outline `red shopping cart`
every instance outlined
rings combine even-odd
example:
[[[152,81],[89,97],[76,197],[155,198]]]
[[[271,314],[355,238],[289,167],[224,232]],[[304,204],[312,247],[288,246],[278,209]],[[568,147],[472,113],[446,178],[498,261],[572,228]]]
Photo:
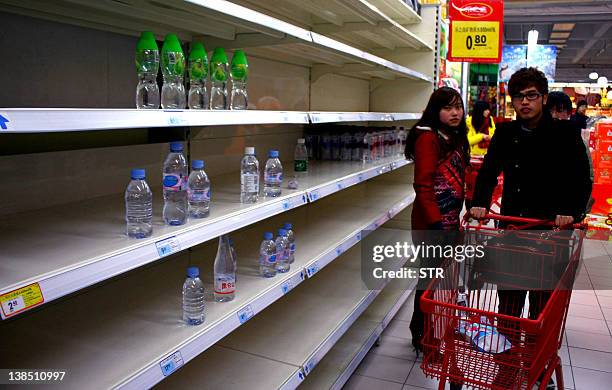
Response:
[[[473,156],[470,160],[470,165],[466,169],[465,181],[466,185],[466,189],[465,198],[468,203],[472,200],[476,182],[476,180],[479,170],[482,165],[484,158],[483,156]],[[503,186],[503,175],[498,176],[498,183],[494,190],[492,201],[492,206],[495,206],[499,210],[501,206],[501,201]]]
[[[557,353],[560,348],[574,279],[580,263],[583,234],[582,225],[572,225],[570,230],[525,230],[552,223],[534,219],[518,218],[489,214],[484,218],[502,221],[505,229],[486,227],[482,223],[470,224],[464,219],[462,243],[467,246],[480,246],[485,256],[480,258],[475,254],[460,261],[451,258],[443,259],[444,277],[432,280],[420,301],[425,318],[425,333],[422,340],[423,354],[422,369],[427,376],[440,379],[439,389],[444,389],[446,381],[478,389],[530,389],[540,381],[540,390],[545,388],[555,372],[557,389],[563,389],[561,361]],[[528,305],[524,307],[527,289],[529,293]],[[508,296],[519,297],[509,301]],[[460,293],[464,298],[458,302]]]

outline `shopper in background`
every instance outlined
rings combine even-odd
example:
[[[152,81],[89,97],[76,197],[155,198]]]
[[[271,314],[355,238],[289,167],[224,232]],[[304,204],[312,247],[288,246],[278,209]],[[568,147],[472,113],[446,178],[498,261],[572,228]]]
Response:
[[[494,133],[495,129],[495,124],[491,115],[489,104],[484,101],[476,101],[471,115],[466,118],[466,125],[468,129],[468,139],[470,146],[472,156],[485,156],[490,140]]]
[[[431,231],[459,232],[460,214],[464,201],[464,181],[465,169],[469,161],[469,147],[464,116],[464,107],[459,93],[448,87],[442,87],[432,94],[420,120],[411,130],[408,136],[405,153],[407,157],[414,160],[414,187],[416,195],[411,217],[413,242],[421,242],[431,240]],[[414,313],[411,321],[412,343],[418,352],[421,348],[421,342],[424,332],[424,317],[420,307],[420,299],[425,287],[425,280],[420,278],[414,300]]]
[[[571,115],[572,108],[572,104],[571,100],[569,96],[563,92],[559,91],[553,91],[548,94],[548,98],[546,104],[546,108],[550,113],[553,119],[562,120],[569,120]]]
[[[588,105],[587,101],[582,100],[577,103],[576,111],[574,115],[572,115],[571,120],[580,129],[587,129],[587,124],[588,116],[585,115]]]

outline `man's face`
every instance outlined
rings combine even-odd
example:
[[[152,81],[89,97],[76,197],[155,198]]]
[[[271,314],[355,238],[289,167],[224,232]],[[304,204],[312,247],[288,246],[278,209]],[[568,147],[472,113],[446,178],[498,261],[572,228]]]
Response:
[[[547,95],[542,94],[534,87],[529,87],[519,91],[519,93],[512,97],[512,104],[519,118],[524,121],[528,121],[540,116],[543,110],[544,104],[546,103]]]
[[[584,115],[586,111],[587,107],[583,105],[577,108],[577,112],[581,114],[582,115]]]
[[[570,118],[570,114],[568,110],[558,110],[554,108],[550,110],[550,112],[553,119],[564,120],[569,120]]]

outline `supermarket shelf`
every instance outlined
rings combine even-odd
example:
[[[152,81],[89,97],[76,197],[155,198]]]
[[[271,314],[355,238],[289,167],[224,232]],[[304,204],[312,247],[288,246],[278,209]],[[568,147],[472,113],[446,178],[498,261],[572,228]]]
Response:
[[[236,299],[226,303],[207,302],[206,323],[194,328],[181,323],[180,285],[184,279],[184,268],[189,264],[199,265],[207,288],[212,284],[212,264],[216,251],[215,242],[195,248],[192,252],[184,252],[132,274],[68,299],[16,321],[3,323],[5,337],[0,344],[0,367],[71,367],[71,375],[63,385],[72,388],[87,388],[94,384],[96,388],[148,388],[164,379],[164,369],[169,359],[175,359],[175,369],[188,362],[237,328],[247,327],[253,322],[248,320],[271,304],[282,297],[289,298],[299,291],[299,296],[310,295],[311,288],[292,290],[304,280],[306,267],[312,258],[324,256],[339,257],[338,248],[345,247],[359,229],[384,215],[414,192],[406,186],[397,185],[395,197],[374,198],[374,206],[366,208],[354,206],[348,196],[343,209],[330,202],[307,212],[303,209],[295,210],[288,218],[294,223],[298,247],[295,260],[289,273],[268,279],[259,277],[257,273],[257,250],[262,232],[272,228],[263,222],[233,236],[239,259]],[[356,304],[347,319],[352,323],[375,295],[361,286],[358,247],[354,247],[348,256],[343,256],[339,266],[333,265],[325,272],[308,282],[328,286],[343,274],[354,280],[345,288],[348,295],[338,303],[353,300]],[[323,344],[314,352],[307,363],[314,362],[331,344]],[[295,365],[296,371],[281,382],[295,383],[301,364]],[[337,339],[350,324],[346,322],[329,337]],[[374,193],[388,184],[364,183]],[[268,223],[280,224],[281,217]],[[147,290],[135,286],[156,286]],[[315,305],[314,298],[310,298],[310,306]],[[338,319],[339,311],[331,317]],[[167,375],[174,371],[169,367]]]
[[[416,11],[401,0],[367,0],[373,5],[377,7],[382,12],[401,24],[409,24],[421,22],[421,18]]]
[[[415,120],[420,119],[422,113],[395,113],[373,112],[310,112],[309,115],[311,123],[315,124],[324,123],[347,122],[354,122],[367,121],[371,122],[380,121]]]
[[[129,239],[124,234],[123,195],[109,196],[62,206],[31,212],[9,215],[0,229],[3,252],[0,256],[0,295],[33,285],[41,289],[44,300],[43,304],[99,282],[194,246],[224,234],[303,205],[315,194],[330,194],[408,164],[407,160],[395,159],[364,166],[360,163],[322,162],[312,164],[307,178],[301,180],[299,190],[284,190],[282,197],[264,200],[252,205],[239,204],[239,185],[235,181],[236,174],[212,178],[214,193],[209,217],[198,221],[192,220],[180,227],[164,226],[161,216],[161,202],[154,200],[154,232],[151,238],[141,240]],[[0,310],[3,319],[17,315],[22,312],[10,313]],[[28,246],[22,245],[25,238],[30,242]],[[154,199],[158,199],[158,190],[154,195]]]
[[[393,116],[395,121],[406,120],[417,120],[421,119],[422,113],[394,113]]]

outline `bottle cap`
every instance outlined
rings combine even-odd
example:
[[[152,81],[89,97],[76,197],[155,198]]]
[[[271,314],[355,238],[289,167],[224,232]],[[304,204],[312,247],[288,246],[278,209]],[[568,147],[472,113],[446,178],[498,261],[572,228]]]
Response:
[[[273,238],[273,233],[271,232],[267,232],[265,233],[264,234],[264,240],[272,240]]]
[[[137,51],[146,50],[159,50],[153,33],[149,31],[142,31],[139,39],[137,43]]]
[[[204,167],[204,161],[202,160],[192,160],[192,168],[195,169],[203,169]]]
[[[183,51],[180,42],[178,38],[175,34],[166,34],[164,42],[162,48],[162,52],[170,51],[173,52],[178,52],[183,53]]]
[[[203,44],[199,42],[196,42],[192,44],[189,57],[190,60],[205,59],[207,63],[207,54],[205,50],[205,48]]]
[[[234,52],[231,64],[231,72],[233,80],[245,82],[248,76],[248,64],[247,60],[246,55],[243,50],[238,49]]]
[[[245,147],[245,155],[254,155],[255,153],[255,148],[253,147]]]
[[[187,276],[191,278],[194,278],[199,277],[199,268],[196,266],[189,266],[187,269]]]
[[[216,47],[218,48],[215,48],[211,58],[211,63],[221,63],[226,64],[228,63],[228,59],[226,53],[224,49],[220,47]]]
[[[145,169],[137,168],[131,170],[131,178],[134,179],[145,179],[146,175],[145,173]]]
[[[285,229],[279,229],[278,232],[278,236],[282,237],[286,236],[287,233]]]
[[[297,141],[298,144],[305,144],[305,139],[303,138],[299,138]]]
[[[182,152],[184,149],[183,143],[179,141],[175,141],[170,143],[170,151],[173,152]]]
[[[292,228],[292,224],[290,223],[285,223],[284,225],[284,229],[289,230],[293,229]]]
[[[276,150],[270,150],[269,153],[269,157],[272,158],[278,158],[279,156],[279,152]]]

